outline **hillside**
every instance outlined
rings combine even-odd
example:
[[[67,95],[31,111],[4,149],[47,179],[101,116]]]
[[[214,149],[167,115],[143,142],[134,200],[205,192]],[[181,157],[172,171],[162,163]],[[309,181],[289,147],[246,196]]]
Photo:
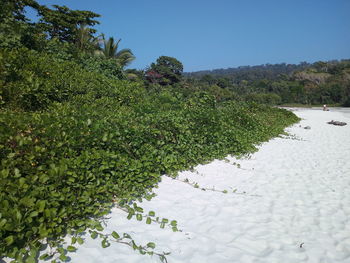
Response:
[[[337,60],[325,62],[317,62],[312,64],[302,63],[297,65],[283,64],[252,66],[243,67],[186,73],[187,81],[191,83],[199,83],[212,86],[215,85],[230,90],[245,100],[271,104],[290,103],[296,103],[312,105],[317,104],[336,104],[346,106],[350,106],[350,79],[349,75],[350,67],[350,60]]]

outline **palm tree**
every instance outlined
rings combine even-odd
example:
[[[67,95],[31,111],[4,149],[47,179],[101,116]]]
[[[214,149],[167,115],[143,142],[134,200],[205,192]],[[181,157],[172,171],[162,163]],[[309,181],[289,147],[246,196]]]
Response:
[[[101,49],[96,51],[95,54],[99,56],[103,56],[103,57],[116,59],[120,66],[123,68],[131,63],[135,58],[135,57],[130,49],[122,49],[118,51],[119,43],[121,42],[121,38],[115,42],[113,37],[110,37],[107,41],[102,35],[102,47]]]
[[[76,29],[75,45],[81,50],[84,51],[93,52],[99,48],[99,37],[94,37],[93,34],[95,30],[92,29],[88,27],[84,24],[80,24]]]

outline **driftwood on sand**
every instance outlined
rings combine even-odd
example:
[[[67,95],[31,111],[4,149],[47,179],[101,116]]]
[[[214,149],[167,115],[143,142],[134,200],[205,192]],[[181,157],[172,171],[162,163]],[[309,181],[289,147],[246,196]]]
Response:
[[[331,124],[338,126],[343,126],[347,125],[347,123],[338,121],[331,120],[331,121],[326,123]]]

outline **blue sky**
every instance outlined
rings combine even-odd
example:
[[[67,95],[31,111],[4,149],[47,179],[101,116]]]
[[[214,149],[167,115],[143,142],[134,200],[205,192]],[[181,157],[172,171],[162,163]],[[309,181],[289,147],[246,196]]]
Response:
[[[37,0],[41,4],[50,5],[54,4],[65,5],[72,9],[88,10],[101,14],[100,23],[96,28],[107,36],[111,36],[122,39],[120,48],[131,48],[137,58],[129,67],[143,69],[162,55],[175,57],[183,63],[185,71],[190,71],[251,65],[282,63],[298,63],[302,61],[313,62],[321,60],[326,60],[350,58],[350,0],[344,0],[175,0],[55,0]]]

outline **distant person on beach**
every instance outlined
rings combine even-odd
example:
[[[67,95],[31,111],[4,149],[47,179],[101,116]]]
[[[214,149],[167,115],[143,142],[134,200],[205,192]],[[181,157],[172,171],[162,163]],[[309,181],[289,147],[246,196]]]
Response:
[[[323,106],[323,111],[328,111],[327,105],[325,103]]]

